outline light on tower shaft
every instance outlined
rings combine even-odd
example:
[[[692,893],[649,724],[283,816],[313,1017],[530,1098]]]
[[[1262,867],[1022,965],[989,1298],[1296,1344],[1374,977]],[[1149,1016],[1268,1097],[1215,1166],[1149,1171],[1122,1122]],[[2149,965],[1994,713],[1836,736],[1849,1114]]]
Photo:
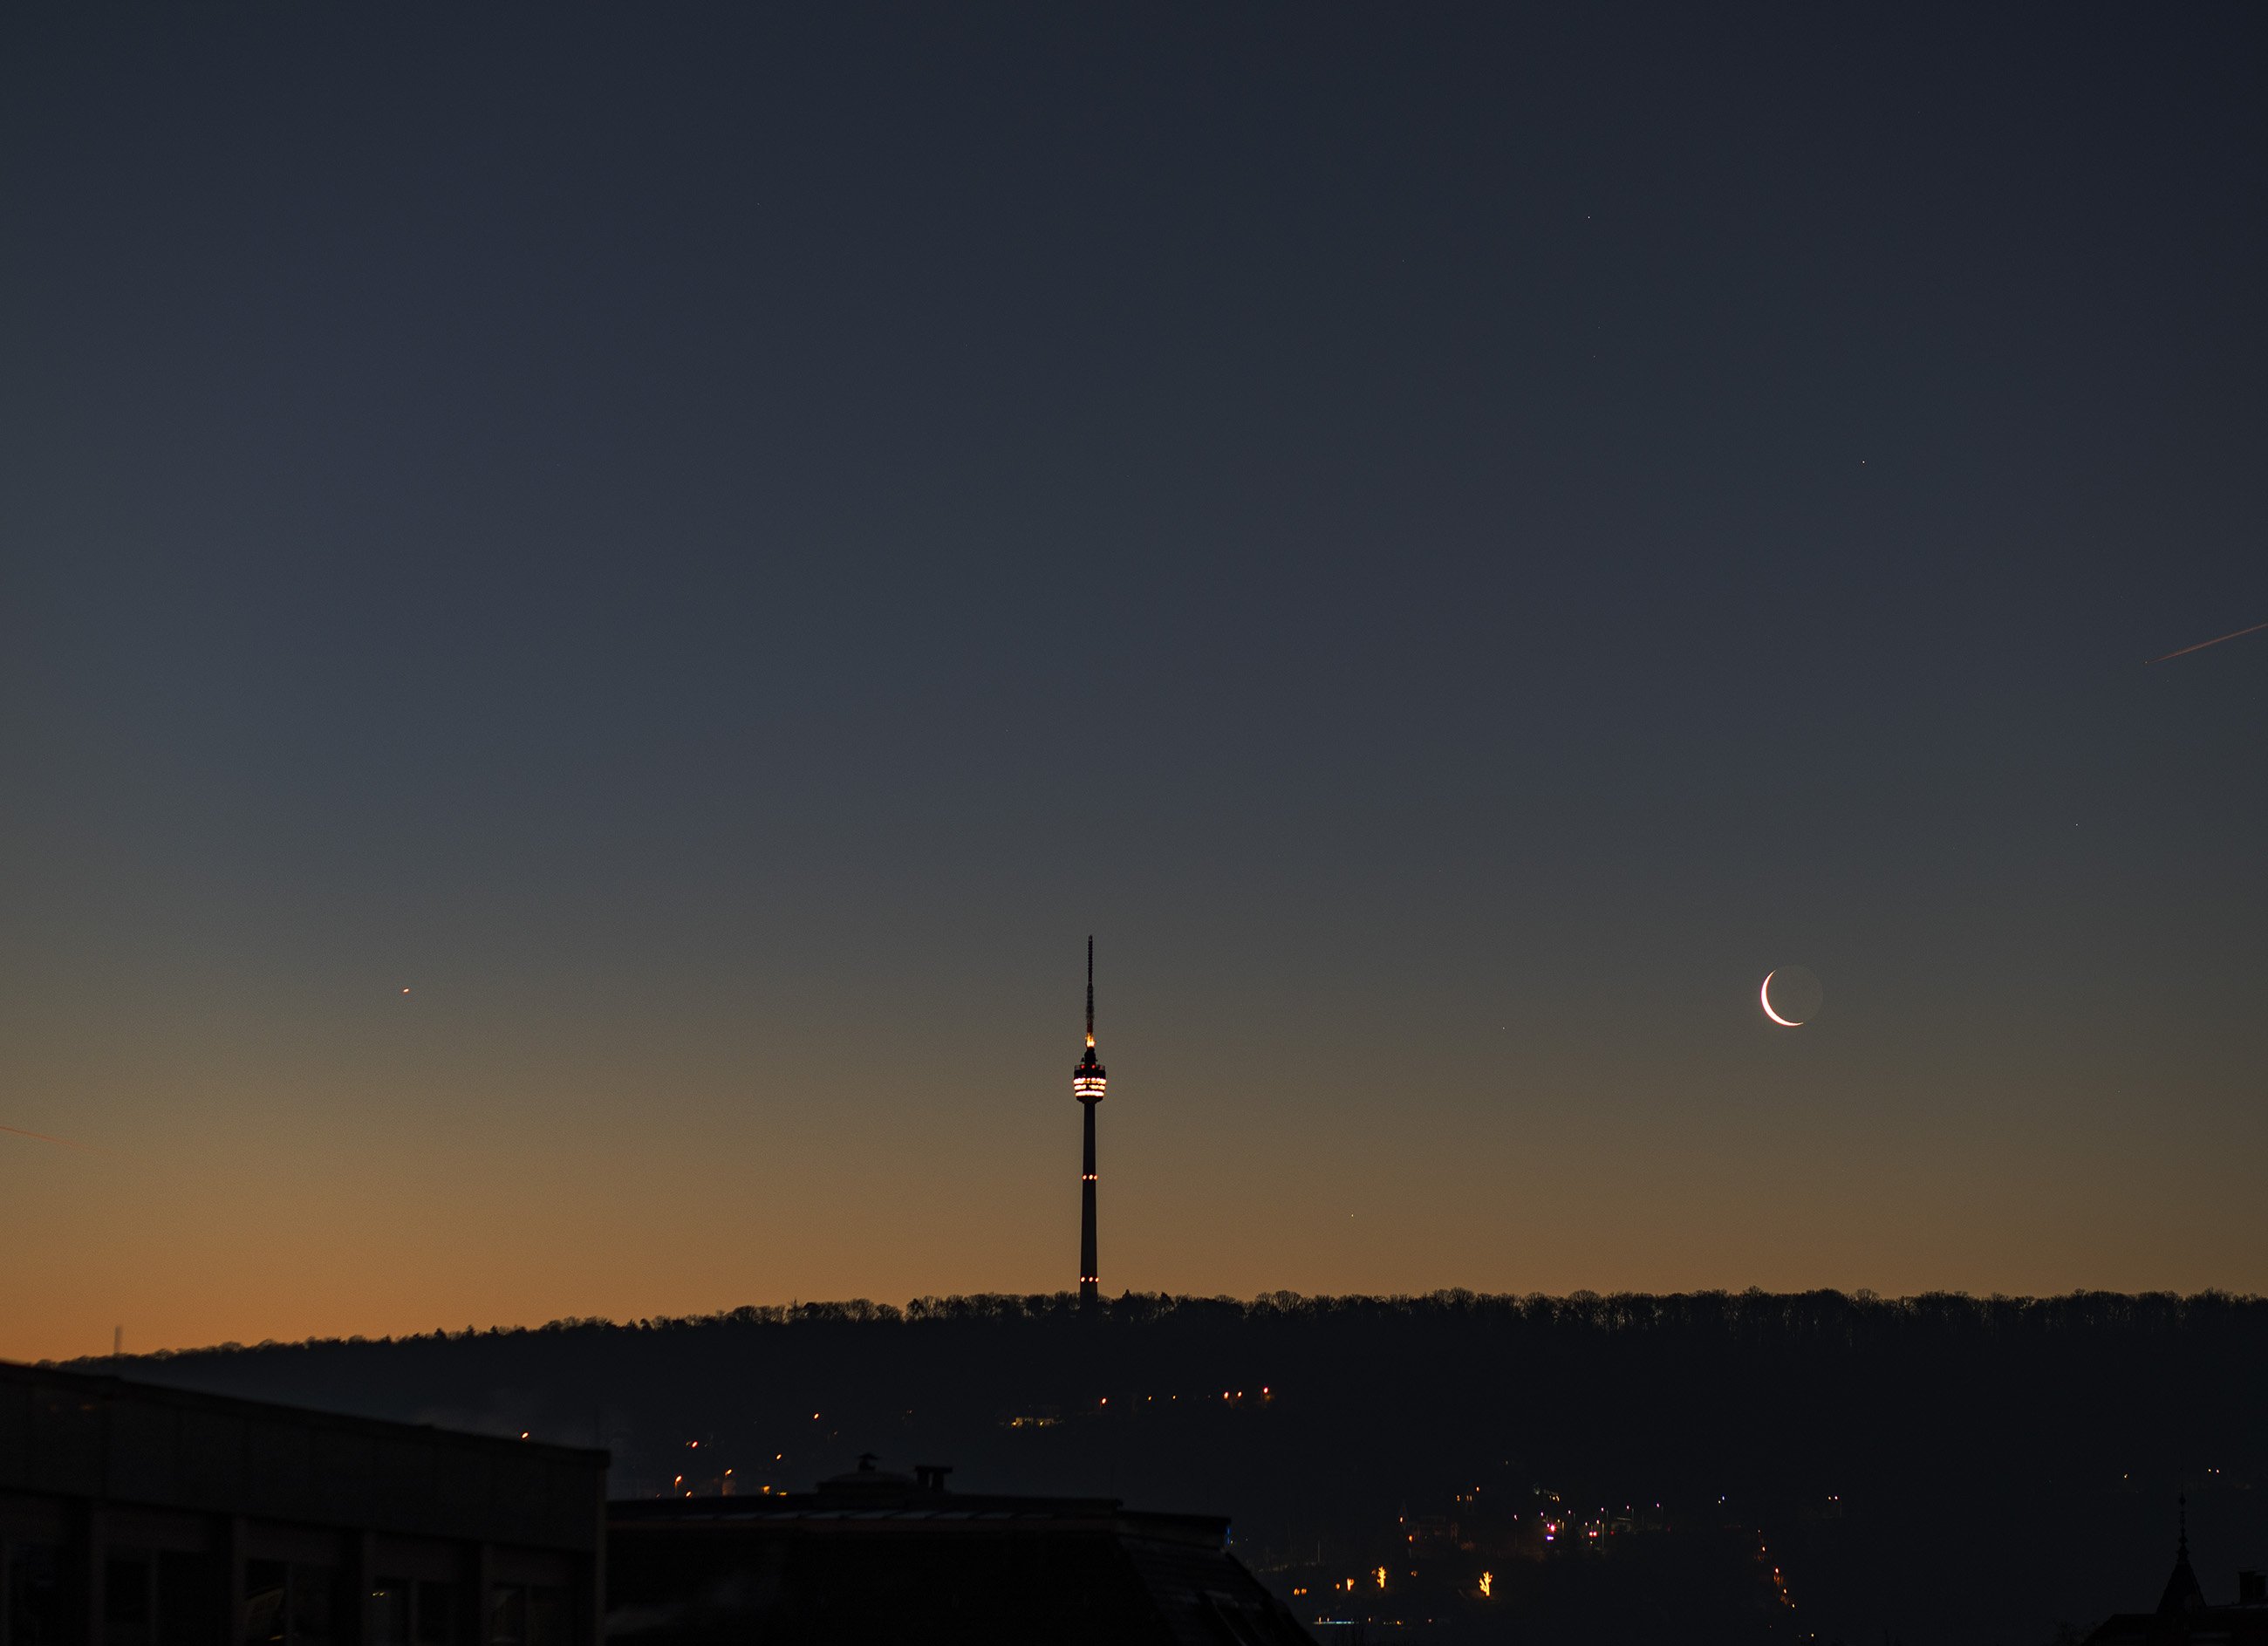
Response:
[[[1092,1303],[1099,1297],[1099,1267],[1097,1253],[1096,1199],[1097,1189],[1095,1107],[1106,1095],[1107,1076],[1096,1055],[1094,1016],[1094,944],[1089,937],[1086,1045],[1083,1058],[1074,1069],[1073,1093],[1084,1110],[1084,1145],[1081,1187],[1081,1235],[1079,1293],[1082,1303]]]

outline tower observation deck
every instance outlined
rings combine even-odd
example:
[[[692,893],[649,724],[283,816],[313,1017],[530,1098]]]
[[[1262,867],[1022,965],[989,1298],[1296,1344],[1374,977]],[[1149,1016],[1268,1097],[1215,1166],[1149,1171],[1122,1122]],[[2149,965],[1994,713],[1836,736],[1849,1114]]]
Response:
[[[1073,1071],[1073,1091],[1084,1112],[1084,1145],[1081,1190],[1081,1231],[1079,1294],[1082,1304],[1094,1302],[1099,1297],[1097,1234],[1096,1106],[1104,1099],[1107,1084],[1106,1073],[1096,1056],[1094,1003],[1094,942],[1091,935],[1088,940],[1086,1045],[1083,1057]]]

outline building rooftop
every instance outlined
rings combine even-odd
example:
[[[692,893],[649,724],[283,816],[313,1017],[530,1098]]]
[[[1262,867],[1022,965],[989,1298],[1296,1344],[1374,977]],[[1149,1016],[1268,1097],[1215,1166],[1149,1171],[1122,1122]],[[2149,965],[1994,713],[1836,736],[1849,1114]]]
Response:
[[[300,1408],[98,1375],[0,1362],[0,1488],[271,1518],[315,1525],[412,1530],[452,1536],[495,1537],[504,1525],[547,1547],[597,1549],[607,1452]]]
[[[924,1469],[918,1479],[867,1466],[803,1493],[760,1499],[703,1498],[618,1502],[609,1505],[611,1637],[622,1646],[692,1646],[750,1639],[806,1642],[874,1639],[1190,1643],[1291,1646],[1311,1639],[1291,1615],[1229,1553],[1226,1517],[1128,1510],[1119,1499],[960,1493],[944,1488],[942,1469]]]
[[[2175,1562],[2154,1612],[2117,1614],[2107,1620],[2088,1636],[2086,1646],[2268,1646],[2268,1583],[2259,1572],[2248,1570],[2238,1574],[2238,1596],[2235,1605],[2215,1606],[2207,1600],[2189,1558],[2185,1505]]]

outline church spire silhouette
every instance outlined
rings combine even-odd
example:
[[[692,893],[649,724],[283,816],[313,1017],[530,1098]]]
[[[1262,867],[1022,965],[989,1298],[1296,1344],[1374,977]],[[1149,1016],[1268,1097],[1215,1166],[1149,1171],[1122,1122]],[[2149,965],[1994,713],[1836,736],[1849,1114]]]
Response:
[[[1097,1060],[1094,1031],[1094,940],[1090,934],[1087,949],[1086,1044],[1082,1060],[1074,1069],[1073,1095],[1084,1108],[1084,1144],[1081,1194],[1081,1231],[1079,1295],[1082,1304],[1094,1302],[1099,1297],[1099,1270],[1097,1247],[1096,1106],[1105,1097],[1107,1084],[1105,1070]]]
[[[2191,1561],[2186,1538],[2186,1493],[2180,1496],[2179,1525],[2176,1561],[2161,1596],[2157,1610],[2160,1614],[2176,1613],[2202,1609],[2206,1603]]]

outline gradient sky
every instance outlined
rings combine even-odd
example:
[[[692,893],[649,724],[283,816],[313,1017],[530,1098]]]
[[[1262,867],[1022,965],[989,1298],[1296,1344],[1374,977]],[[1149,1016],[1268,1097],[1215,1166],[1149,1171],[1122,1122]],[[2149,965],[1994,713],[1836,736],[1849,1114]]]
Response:
[[[1075,1283],[1082,944],[1100,949],[1103,1279],[1108,1290],[2267,1288],[2268,634],[2148,668],[2141,659],[2268,617],[2268,11],[2061,5],[2021,8],[1496,7],[7,9],[0,63],[0,1122],[88,1145],[0,1137],[0,1356],[210,1343]],[[1825,1010],[1800,1032],[1764,1022],[1757,981],[1794,963],[1823,980]]]

